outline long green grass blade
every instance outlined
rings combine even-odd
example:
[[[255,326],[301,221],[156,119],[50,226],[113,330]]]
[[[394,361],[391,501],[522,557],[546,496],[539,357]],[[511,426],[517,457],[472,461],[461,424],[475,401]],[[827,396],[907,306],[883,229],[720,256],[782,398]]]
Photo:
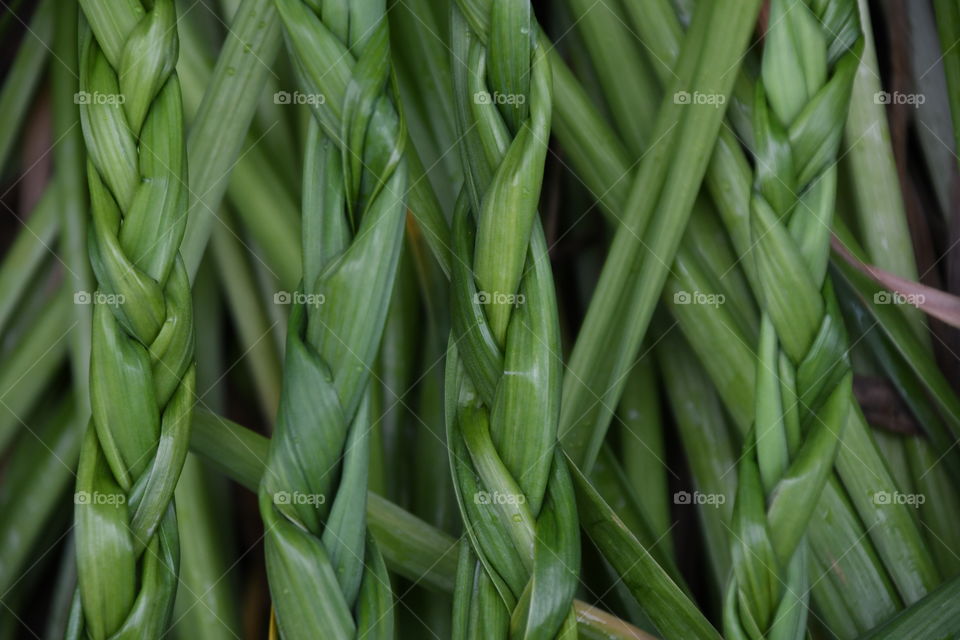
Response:
[[[725,110],[714,105],[674,103],[673,96],[679,92],[700,93],[727,99],[758,7],[754,2],[741,2],[729,7],[720,3],[700,5],[678,65],[678,78],[672,85],[658,115],[651,149],[647,151],[625,208],[623,224],[619,227],[581,332],[570,359],[561,417],[561,435],[565,448],[574,460],[589,467],[606,431],[610,410],[622,391],[623,375],[635,356],[666,275],[669,260],[676,251]],[[647,274],[632,287],[628,286],[630,275],[638,271]],[[651,221],[654,208],[659,214]]]
[[[4,122],[4,126],[0,132],[0,172],[6,169],[12,149],[22,128],[22,124],[41,78],[42,72],[50,52],[54,34],[55,4],[54,0],[45,0],[37,4],[23,40],[11,67],[7,70],[0,96],[0,121]],[[17,8],[6,7],[7,15],[17,16]]]
[[[578,469],[574,466],[572,473],[577,493],[578,505],[585,528],[593,541],[618,572],[663,637],[670,639],[710,638],[717,639],[721,637],[684,593],[668,576],[597,493]]]

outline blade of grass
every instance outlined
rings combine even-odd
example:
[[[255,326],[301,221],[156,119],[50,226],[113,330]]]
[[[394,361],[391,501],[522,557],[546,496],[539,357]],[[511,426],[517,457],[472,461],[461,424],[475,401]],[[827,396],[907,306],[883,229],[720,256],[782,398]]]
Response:
[[[866,0],[857,0],[858,10],[863,27],[865,45],[855,77],[849,113],[844,135],[847,148],[844,158],[853,186],[853,197],[861,237],[869,255],[877,266],[909,280],[918,281],[918,274],[889,133],[869,9]],[[929,342],[922,317],[913,309],[907,312],[908,320],[923,341]]]
[[[260,94],[280,46],[280,31],[273,0],[244,0],[238,8],[195,117],[192,122],[188,141],[189,183],[192,194],[183,249],[184,261],[190,274],[195,275],[212,229],[213,219],[228,184],[230,172],[239,155]]]
[[[299,247],[300,241],[300,222],[297,205],[268,163],[268,159],[258,150],[248,147],[244,155],[235,165],[228,188],[228,197],[241,222],[257,239],[258,244],[263,248],[264,256],[281,287],[288,291],[296,287],[302,272]],[[263,215],[263,211],[271,211],[271,216]]]
[[[938,33],[945,23],[935,12],[936,5],[931,3],[908,3],[904,4],[901,16],[905,16],[908,46],[906,53],[909,65],[905,75],[916,85],[916,91],[927,99],[916,107],[917,121],[924,123],[916,131],[920,147],[936,197],[939,212],[944,220],[953,205],[951,191],[956,168],[955,129],[952,122],[956,112],[952,107],[954,91],[947,79],[943,62],[943,50]],[[904,17],[895,16],[894,8],[881,3],[880,8],[885,11],[887,21],[896,24],[904,21]]]
[[[638,496],[652,528],[653,535],[666,550],[668,556],[673,556],[673,543],[669,533],[670,525],[667,472],[665,467],[664,428],[659,401],[655,366],[652,357],[643,360],[630,373],[618,411],[620,416],[619,425],[620,459],[628,481]]]
[[[951,444],[960,434],[960,401],[936,365],[929,351],[913,331],[907,318],[897,305],[885,304],[884,290],[867,276],[844,260],[835,260],[834,266],[852,292],[856,295],[862,306],[872,317],[871,325],[881,329],[896,350],[926,388],[940,409],[945,423],[945,429],[933,429],[938,423],[932,422],[926,426],[932,429],[929,434],[938,450],[945,453],[951,450]],[[840,247],[863,262],[865,255],[859,244],[844,226],[838,224],[834,230]],[[951,466],[955,470],[960,468],[955,461]]]
[[[51,73],[55,146],[53,150],[58,196],[57,207],[60,211],[62,228],[60,240],[66,274],[73,292],[93,291],[93,281],[87,251],[87,194],[84,176],[82,137],[76,96],[79,88],[78,43],[78,26],[79,8],[76,3],[64,7],[58,7],[53,51],[55,58]],[[76,323],[70,334],[70,362],[77,413],[85,420],[89,414],[89,356],[91,347],[92,317],[91,308],[87,305],[74,305],[73,316]]]
[[[36,403],[55,372],[63,362],[68,349],[66,332],[70,330],[72,296],[64,286],[60,286],[44,304],[43,310],[27,335],[23,336],[4,357],[4,366],[0,372],[0,389],[4,390],[0,396],[0,450],[4,450],[19,428],[22,420]]]
[[[960,9],[955,2],[948,0],[933,0],[936,13],[936,24],[939,32],[943,67],[947,82],[948,90],[947,94],[950,104],[950,108],[953,124],[955,151],[960,149],[960,96],[960,53],[955,44],[960,41]]]
[[[912,640],[941,640],[947,638],[955,638],[960,632],[960,578],[954,578],[943,585],[900,613],[893,619],[862,637],[865,640],[892,640],[908,637]]]
[[[63,188],[55,181],[47,187],[33,211],[25,220],[15,239],[5,254],[0,269],[0,333],[5,333],[11,317],[32,277],[49,257],[62,221],[58,215],[61,198],[58,192]]]
[[[0,130],[0,173],[6,168],[12,148],[23,128],[22,125],[39,82],[53,41],[54,29],[54,12],[55,2],[51,0],[44,0],[37,5],[12,64],[6,73],[0,95],[0,120],[5,124]],[[10,16],[16,16],[16,9],[6,8]]]
[[[43,638],[47,640],[60,640],[66,637],[66,630],[76,586],[77,577],[76,573],[74,539],[70,534],[62,551],[62,556],[59,573],[54,587],[52,601]]]
[[[713,500],[697,504],[697,511],[703,531],[707,555],[710,560],[716,594],[720,594],[729,573],[728,531],[736,487],[736,479],[732,471],[736,463],[734,442],[727,430],[726,420],[709,378],[705,376],[690,348],[680,336],[673,332],[667,332],[657,347],[657,356],[664,378],[669,400],[693,477],[695,489]],[[674,495],[674,504],[683,496]],[[690,504],[692,500],[678,503]]]
[[[683,91],[728,97],[759,5],[754,2],[741,2],[733,6],[714,4],[700,5],[678,66],[679,74],[663,102],[655,130],[653,147],[645,156],[625,210],[627,215],[618,231],[570,360],[561,415],[561,436],[568,454],[588,468],[606,431],[611,407],[621,394],[626,368],[636,353],[685,226],[723,116],[722,106],[674,104],[673,95]],[[637,269],[646,274],[631,290],[626,282]],[[646,231],[647,221],[655,208],[658,214]],[[621,292],[630,291],[625,301]],[[649,196],[659,192],[659,199]]]
[[[392,4],[390,11],[391,40],[393,44],[392,56],[395,61],[404,109],[411,135],[422,155],[429,179],[445,211],[452,210],[456,195],[455,187],[462,179],[455,146],[456,134],[448,43],[445,39],[446,30],[440,26],[445,14],[440,18],[427,0],[398,0]]]
[[[234,534],[230,526],[231,519],[228,484],[223,477],[202,465],[202,459],[189,453],[176,489],[177,521],[181,532],[181,571],[174,611],[173,635],[184,639],[200,637],[216,640],[226,640],[238,637],[240,629],[231,569],[236,565],[227,565],[235,548]],[[197,389],[202,405],[221,412],[225,406],[223,390],[216,384],[224,365],[220,335],[222,315],[219,299],[216,293],[217,279],[209,263],[202,265],[194,284],[194,303],[197,313],[198,374]]]
[[[618,516],[629,529],[631,533],[650,554],[676,584],[689,594],[689,590],[676,564],[671,546],[665,535],[670,529],[669,525],[663,530],[655,530],[650,514],[643,507],[641,501],[642,493],[629,484],[624,467],[620,465],[609,446],[605,445],[599,454],[589,480],[593,488]],[[654,463],[662,468],[662,464],[659,460]]]
[[[243,356],[244,366],[248,368],[253,378],[259,406],[265,417],[271,419],[276,413],[281,393],[280,383],[282,366],[281,358],[270,335],[277,329],[276,324],[267,317],[255,286],[249,261],[232,225],[231,218],[226,211],[222,211],[219,217],[221,224],[213,231],[212,244],[213,256],[219,275],[219,283],[226,298],[231,318],[237,329],[239,347]],[[276,304],[277,296],[286,293],[282,291],[275,294],[270,302]]]
[[[656,86],[652,71],[640,53],[635,35],[623,27],[626,23],[618,2],[604,3],[594,3],[589,0],[567,0],[572,14],[571,19],[579,31],[586,31],[584,39],[611,111],[615,114],[613,119],[622,128],[620,133],[632,156],[641,157],[645,146],[651,142],[652,127],[656,117],[656,104],[651,100],[644,99],[642,93]],[[625,84],[621,74],[623,68],[631,69],[631,81]],[[596,46],[602,40],[604,46]]]
[[[24,429],[19,440],[12,449],[11,465],[5,470],[3,495],[0,499],[0,592],[0,598],[5,599],[28,566],[30,556],[43,528],[49,526],[52,514],[63,502],[75,477],[73,472],[78,458],[81,430],[72,400],[65,400],[39,424],[33,423],[33,428]]]
[[[703,616],[697,607],[669,577],[594,489],[571,460],[572,473],[577,493],[577,499],[584,526],[591,538],[614,567],[665,639],[720,639],[720,635]]]

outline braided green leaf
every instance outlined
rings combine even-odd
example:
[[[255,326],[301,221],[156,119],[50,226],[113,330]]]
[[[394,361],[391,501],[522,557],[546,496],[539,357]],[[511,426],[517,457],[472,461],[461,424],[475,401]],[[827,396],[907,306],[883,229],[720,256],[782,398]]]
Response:
[[[80,113],[87,153],[92,219],[90,255],[99,290],[94,311],[90,384],[92,419],[82,445],[76,496],[78,578],[84,628],[89,638],[156,638],[166,631],[176,590],[179,548],[173,493],[187,451],[195,382],[194,341],[190,287],[179,249],[185,226],[187,201],[185,141],[180,86],[174,70],[178,53],[174,0],[159,0],[143,5],[137,0],[86,0],[80,3],[86,20],[81,32]]]
[[[577,634],[572,605],[579,566],[579,534],[572,481],[557,445],[561,362],[557,310],[546,244],[537,213],[552,112],[552,81],[550,65],[535,31],[528,0],[489,2],[481,13],[490,33],[481,39],[456,8],[453,13],[454,79],[463,165],[467,181],[454,212],[452,282],[453,329],[447,359],[446,406],[447,436],[455,488],[472,547],[462,555],[459,580],[469,585],[455,592],[455,638],[568,638]],[[459,5],[466,15],[472,8]]]
[[[859,48],[856,3],[851,0],[773,0],[753,114],[756,166],[750,221],[758,292],[763,312],[757,353],[755,423],[745,443],[731,528],[731,559],[733,571],[726,590],[724,620],[726,636],[739,640],[767,638],[798,639],[805,635],[810,563],[804,535],[836,457],[850,405],[852,377],[846,353],[846,339],[832,287],[826,276],[837,180],[836,158],[846,117]]]
[[[326,100],[312,112],[304,168],[303,225],[303,281],[289,321],[282,391],[276,429],[259,492],[264,523],[267,570],[279,630],[283,638],[393,638],[393,597],[383,559],[367,531],[365,520],[371,420],[368,382],[385,321],[402,242],[408,167],[404,156],[405,130],[391,94],[388,30],[381,2],[340,2],[308,3],[297,0],[277,0],[289,51],[305,90],[325,95]]]

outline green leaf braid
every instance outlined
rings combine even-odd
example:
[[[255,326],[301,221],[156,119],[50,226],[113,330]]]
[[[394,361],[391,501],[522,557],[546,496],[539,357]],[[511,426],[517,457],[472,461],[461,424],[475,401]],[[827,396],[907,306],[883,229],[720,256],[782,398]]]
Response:
[[[176,593],[179,547],[173,496],[188,447],[195,386],[194,337],[190,284],[179,251],[185,227],[188,197],[183,111],[177,74],[178,43],[174,0],[80,0],[85,20],[81,27],[80,115],[87,152],[92,219],[89,251],[99,290],[95,300],[90,369],[91,422],[84,438],[78,472],[75,516],[80,609],[75,607],[72,631],[90,638],[154,638],[166,632]]]
[[[855,0],[773,0],[754,109],[755,185],[751,206],[752,251],[762,312],[756,374],[756,414],[739,468],[739,484],[731,527],[731,556],[733,568],[724,603],[725,636],[732,639],[801,638],[805,633],[810,585],[805,532],[833,465],[851,405],[852,374],[846,352],[847,340],[831,283],[826,277],[837,186],[837,159],[862,42]]]
[[[383,329],[403,238],[408,177],[404,153],[405,129],[397,105],[391,74],[388,31],[383,2],[277,0],[286,42],[303,91],[323,97],[313,103],[304,169],[303,224],[303,280],[289,320],[282,393],[276,429],[259,492],[269,581],[280,634],[286,639],[315,638],[318,628],[330,639],[393,638],[393,597],[384,561],[367,530],[365,517],[371,419],[368,392],[371,370]]]
[[[455,591],[454,638],[575,638],[576,626],[571,606],[579,574],[579,528],[571,478],[557,443],[561,374],[560,345],[555,293],[545,239],[537,213],[552,112],[552,80],[549,62],[539,40],[528,0],[457,4],[452,16],[454,77],[465,184],[454,213],[452,276],[453,329],[448,349],[445,405],[450,461],[459,505],[470,542],[462,547],[458,581],[467,586]]]

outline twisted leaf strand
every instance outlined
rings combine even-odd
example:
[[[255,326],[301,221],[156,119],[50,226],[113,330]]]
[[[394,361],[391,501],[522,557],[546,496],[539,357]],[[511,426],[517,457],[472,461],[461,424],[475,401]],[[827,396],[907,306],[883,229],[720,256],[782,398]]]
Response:
[[[571,478],[557,445],[561,364],[556,300],[546,245],[537,210],[551,121],[552,93],[550,66],[535,30],[528,0],[487,2],[479,13],[465,3],[453,12],[453,33],[456,95],[466,183],[454,212],[452,285],[453,327],[447,358],[446,417],[450,459],[458,500],[471,544],[463,549],[458,580],[471,588],[456,590],[454,638],[549,638],[577,636],[571,606],[579,570],[579,532]]]
[[[857,5],[853,0],[773,0],[754,109],[756,161],[755,187],[751,203],[751,230],[762,315],[757,367],[755,420],[739,470],[739,483],[731,530],[733,574],[728,585],[724,609],[725,636],[735,639],[800,638],[805,634],[809,582],[805,531],[834,461],[850,405],[852,375],[846,353],[847,341],[830,281],[826,277],[837,181],[836,161],[861,46]]]
[[[382,3],[372,2],[277,0],[288,47],[304,91],[325,97],[315,101],[308,137],[304,172],[303,223],[303,280],[289,321],[281,400],[277,424],[259,493],[265,532],[267,570],[279,631],[284,639],[316,638],[317,629],[333,639],[393,637],[393,600],[385,564],[365,525],[370,419],[368,390],[371,368],[382,333],[403,236],[407,166],[403,158],[405,131],[391,92],[388,31]]]
[[[81,29],[80,91],[77,95],[87,153],[92,219],[89,251],[98,286],[93,322],[90,386],[92,418],[81,449],[75,509],[80,609],[74,609],[73,632],[92,638],[155,638],[166,631],[176,592],[179,550],[173,494],[187,451],[195,382],[194,339],[190,286],[179,251],[186,221],[187,198],[185,141],[180,87],[176,72],[178,41],[173,0],[81,0],[85,21]]]

